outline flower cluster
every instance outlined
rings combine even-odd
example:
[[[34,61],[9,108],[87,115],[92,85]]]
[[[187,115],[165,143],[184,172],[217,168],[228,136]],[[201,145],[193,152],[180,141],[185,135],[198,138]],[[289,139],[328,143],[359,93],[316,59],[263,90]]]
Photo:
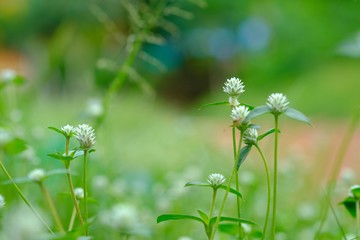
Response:
[[[235,125],[240,125],[246,122],[245,121],[245,120],[249,113],[249,111],[248,107],[244,106],[237,106],[232,109],[231,115],[230,115]]]
[[[254,128],[249,128],[245,131],[244,136],[244,143],[248,145],[256,145],[257,143],[258,133],[256,129]]]
[[[284,113],[287,110],[289,102],[288,101],[286,97],[286,96],[281,93],[272,93],[268,98],[267,106],[270,108],[273,113],[278,114]]]
[[[75,136],[79,143],[81,148],[88,149],[92,147],[95,143],[95,136],[94,129],[90,126],[86,124],[82,124],[75,128]]]
[[[61,127],[61,129],[64,133],[67,138],[69,138],[75,134],[75,128],[72,126],[67,124],[66,126]]]
[[[232,77],[225,82],[225,86],[223,88],[224,92],[228,94],[229,96],[229,102],[230,106],[235,107],[239,105],[238,98],[245,90],[244,89],[245,87],[242,81],[238,78]]]
[[[220,185],[224,183],[226,179],[225,178],[222,174],[217,173],[213,173],[208,176],[208,180],[207,180],[210,185],[214,188],[218,188]]]
[[[42,169],[40,168],[32,170],[28,175],[27,175],[29,179],[35,182],[40,182],[44,179],[45,175],[45,171]]]

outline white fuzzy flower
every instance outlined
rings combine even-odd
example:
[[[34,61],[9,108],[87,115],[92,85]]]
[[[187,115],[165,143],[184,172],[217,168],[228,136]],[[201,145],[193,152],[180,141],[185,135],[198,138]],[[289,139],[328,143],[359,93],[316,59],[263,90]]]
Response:
[[[224,183],[226,179],[225,178],[222,174],[217,173],[213,173],[208,176],[208,180],[207,180],[210,185],[215,188],[219,187],[220,185]]]
[[[244,140],[245,144],[249,145],[253,145],[257,144],[258,133],[256,129],[254,128],[249,128],[245,131],[244,136]]]
[[[82,124],[75,128],[75,136],[79,142],[81,148],[88,149],[92,147],[95,143],[95,136],[94,129],[90,126],[86,124]]]
[[[80,188],[75,188],[74,191],[74,193],[77,199],[83,199],[84,197],[84,189],[79,187]]]
[[[66,137],[70,137],[75,134],[75,128],[72,126],[68,124],[65,126],[61,127],[61,130],[65,133]]]
[[[230,96],[237,97],[242,93],[245,91],[244,88],[245,87],[242,81],[238,78],[233,77],[229,79],[225,82],[225,86],[223,88],[224,92],[230,95]]]
[[[0,208],[3,208],[5,206],[6,202],[4,197],[0,194]]]
[[[89,100],[87,106],[87,110],[88,114],[94,117],[98,117],[102,115],[104,111],[102,103],[99,99],[94,98]]]
[[[267,106],[271,109],[273,113],[277,113],[279,114],[284,112],[287,110],[289,102],[288,101],[286,97],[286,96],[281,93],[272,93],[268,98]]]
[[[229,103],[232,108],[239,106],[240,104],[237,98],[237,97],[230,96],[229,99]]]
[[[33,181],[38,182],[42,181],[45,176],[45,171],[42,169],[38,168],[33,170],[28,174],[28,178]]]
[[[240,125],[242,124],[249,113],[249,111],[248,107],[244,106],[240,106],[233,108],[230,117],[231,115],[232,120],[237,124]]]

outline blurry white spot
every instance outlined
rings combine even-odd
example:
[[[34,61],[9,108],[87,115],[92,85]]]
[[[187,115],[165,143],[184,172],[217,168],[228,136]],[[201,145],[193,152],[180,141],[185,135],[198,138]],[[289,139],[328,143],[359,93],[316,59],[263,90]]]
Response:
[[[360,57],[360,32],[356,32],[354,36],[342,43],[339,47],[337,51],[339,53],[349,57],[358,58]]]

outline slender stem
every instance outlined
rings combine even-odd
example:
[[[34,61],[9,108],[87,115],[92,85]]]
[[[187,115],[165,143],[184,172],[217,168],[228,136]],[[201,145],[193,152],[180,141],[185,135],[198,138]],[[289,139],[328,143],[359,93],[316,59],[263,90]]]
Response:
[[[211,202],[210,208],[209,219],[211,219],[213,214],[213,211],[215,206],[215,202],[217,194],[217,189],[213,189],[212,201]]]
[[[76,217],[77,211],[76,213],[76,209],[74,206],[72,213],[69,224],[68,229],[68,231],[71,231],[73,228],[74,222]]]
[[[356,200],[356,239],[360,239],[360,203],[359,205],[360,201],[358,200]]]
[[[262,239],[264,240],[266,236],[266,232],[269,218],[270,211],[271,193],[270,180],[270,176],[268,167],[265,156],[257,144],[255,145],[254,145],[257,149],[263,161],[266,173],[267,181],[267,201],[266,216],[264,225],[263,230]]]
[[[84,170],[83,180],[84,198],[84,203],[85,221],[85,235],[88,236],[88,214],[87,197],[87,156],[88,150],[84,150],[84,159],[83,172]]]
[[[232,134],[233,144],[234,162],[235,166],[237,166],[237,157],[238,155],[236,143],[236,128],[234,127],[232,127]],[[240,199],[237,195],[236,199],[237,203],[237,217],[240,218],[241,216],[241,210]],[[239,180],[238,173],[236,173],[235,178],[235,186],[237,191],[239,192]],[[242,228],[241,223],[238,223],[238,227],[239,239],[241,238],[242,234]],[[242,134],[240,134],[239,146],[241,147],[242,138]]]
[[[58,229],[60,232],[64,233],[65,231],[63,226],[56,208],[54,203],[48,191],[44,185],[43,182],[39,182],[39,185],[43,194],[44,194],[45,199],[49,207],[51,213]]]
[[[212,230],[212,234],[211,235],[210,240],[213,240],[215,235],[218,224],[219,224],[221,215],[224,209],[227,198],[230,188],[231,184],[233,179],[236,174],[236,166],[235,163],[232,172],[232,174],[229,180],[224,196],[223,200],[221,204],[219,212]]]
[[[77,214],[79,218],[79,221],[81,225],[84,225],[84,222],[79,205],[75,195],[74,188],[72,180],[70,171],[68,166],[66,166],[66,172],[70,189],[72,200],[73,198],[73,203],[76,210]]]
[[[0,166],[3,171],[7,177],[11,182],[13,186],[20,196],[25,203],[33,212],[46,228],[51,234],[54,234],[50,227],[47,224],[41,216],[37,211],[27,199],[15,182],[14,183],[13,179],[6,169],[1,160],[0,158]]]
[[[274,136],[275,134],[274,147],[274,164],[273,189],[273,199],[272,216],[271,235],[271,239],[275,239],[276,227],[276,222],[277,194],[277,187],[278,163],[278,115],[275,115],[275,131]]]

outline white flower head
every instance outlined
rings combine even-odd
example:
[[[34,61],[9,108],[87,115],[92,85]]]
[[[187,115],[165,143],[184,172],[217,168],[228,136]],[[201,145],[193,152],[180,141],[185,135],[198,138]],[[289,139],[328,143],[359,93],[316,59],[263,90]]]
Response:
[[[286,96],[281,93],[272,93],[268,98],[267,106],[271,109],[273,113],[275,113],[279,114],[284,112],[287,110],[289,102],[288,101],[286,97]]]
[[[223,88],[224,92],[228,94],[233,97],[237,97],[243,93],[245,91],[244,88],[245,87],[242,81],[238,78],[233,77],[229,79],[225,82],[225,86]]]
[[[248,107],[244,106],[238,106],[234,108],[233,108],[230,116],[231,116],[232,119],[234,123],[238,124],[236,125],[240,125],[242,124],[249,113],[249,111]]]
[[[355,185],[351,186],[351,187],[349,191],[349,196],[354,197],[356,200],[360,200],[360,185]]]
[[[244,140],[245,144],[249,145],[253,145],[257,144],[258,133],[256,129],[254,128],[249,128],[245,131],[244,136]]]
[[[218,188],[220,185],[224,183],[226,179],[225,178],[222,174],[217,173],[213,173],[208,176],[208,180],[207,180],[210,185],[214,188]]]
[[[84,197],[84,189],[79,187],[80,188],[75,188],[74,191],[74,193],[77,199],[83,199]]]
[[[92,147],[95,143],[95,136],[94,129],[90,126],[86,124],[82,124],[75,128],[75,136],[79,142],[81,148],[88,149]]]
[[[32,170],[28,175],[27,175],[29,179],[36,182],[40,182],[44,179],[45,175],[45,171],[42,169],[40,168]]]
[[[66,125],[62,127],[61,126],[61,130],[65,133],[66,137],[70,137],[74,135],[75,133],[75,128],[72,126],[68,124]]]
[[[232,108],[239,106],[240,104],[237,98],[237,97],[230,96],[229,99],[229,103]]]
[[[6,202],[4,197],[0,194],[0,208],[3,208],[5,206]]]

